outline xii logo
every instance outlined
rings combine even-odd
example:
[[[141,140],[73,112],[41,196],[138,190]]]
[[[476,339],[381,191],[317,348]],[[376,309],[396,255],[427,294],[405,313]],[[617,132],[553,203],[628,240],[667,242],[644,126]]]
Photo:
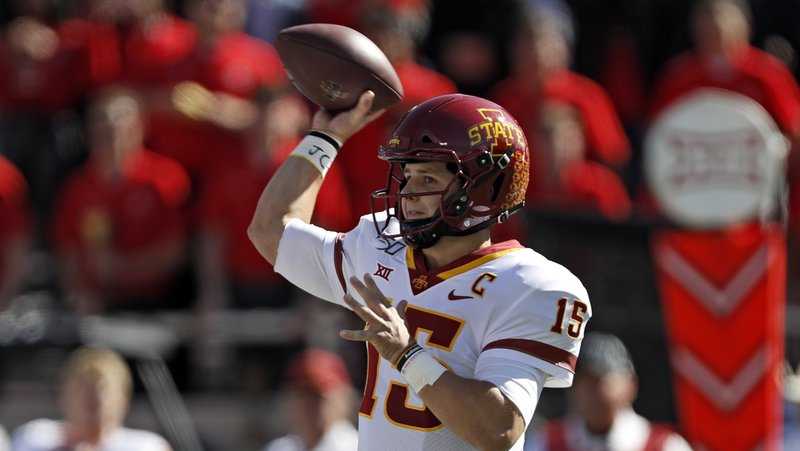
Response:
[[[395,269],[384,266],[379,263],[377,263],[377,268],[376,272],[372,275],[383,278],[384,280],[389,281],[389,277],[391,273],[391,272]]]

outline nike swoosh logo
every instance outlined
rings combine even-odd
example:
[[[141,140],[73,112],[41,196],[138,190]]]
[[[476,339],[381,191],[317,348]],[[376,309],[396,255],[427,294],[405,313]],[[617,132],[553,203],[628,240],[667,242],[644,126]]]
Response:
[[[448,299],[452,301],[468,299],[473,299],[473,297],[471,296],[465,296],[457,295],[453,292],[456,290],[451,290],[451,291],[448,295]]]

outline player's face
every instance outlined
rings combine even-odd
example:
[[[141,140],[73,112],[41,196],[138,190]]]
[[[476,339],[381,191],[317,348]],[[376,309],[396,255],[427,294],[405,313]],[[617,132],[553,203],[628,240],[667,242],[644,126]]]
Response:
[[[447,188],[455,175],[447,169],[446,164],[442,162],[425,162],[421,163],[407,163],[403,170],[403,175],[406,182],[401,194],[409,194],[442,191]],[[441,195],[412,196],[402,198],[402,206],[404,217],[409,220],[418,220],[430,218],[440,209]]]

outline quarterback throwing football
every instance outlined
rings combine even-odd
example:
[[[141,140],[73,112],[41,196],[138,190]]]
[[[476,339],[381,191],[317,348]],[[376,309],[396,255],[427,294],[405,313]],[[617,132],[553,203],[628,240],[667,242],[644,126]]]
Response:
[[[344,339],[368,342],[368,371],[359,418],[359,449],[364,450],[522,450],[525,430],[530,422],[543,387],[570,386],[584,330],[592,313],[586,289],[568,270],[515,241],[491,243],[489,228],[523,207],[528,180],[530,159],[526,140],[516,121],[500,106],[480,98],[457,94],[436,97],[414,107],[402,118],[377,156],[390,164],[386,187],[372,194],[373,213],[362,217],[356,228],[344,234],[324,230],[309,223],[320,186],[342,143],[380,113],[369,113],[374,94],[368,90],[353,109],[333,116],[321,109],[313,116],[312,129],[274,176],[262,194],[248,233],[258,250],[287,279],[315,296],[348,307],[366,323],[362,330],[340,332]]]

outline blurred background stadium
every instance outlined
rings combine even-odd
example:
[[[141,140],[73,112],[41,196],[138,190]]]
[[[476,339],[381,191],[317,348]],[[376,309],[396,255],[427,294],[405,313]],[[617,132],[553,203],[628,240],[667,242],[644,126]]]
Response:
[[[793,0],[695,2],[690,0],[470,0],[5,0],[0,3],[0,405],[0,423],[8,432],[37,417],[59,418],[59,373],[70,352],[83,344],[99,344],[119,351],[133,368],[134,395],[126,425],[162,433],[175,449],[254,450],[288,431],[283,385],[288,361],[306,347],[326,349],[342,356],[354,388],[359,391],[364,378],[363,348],[338,339],[337,330],[357,323],[354,317],[288,286],[251,247],[245,231],[262,187],[306,129],[312,109],[290,86],[271,43],[281,28],[307,22],[339,23],[358,29],[377,42],[397,68],[407,98],[348,142],[322,191],[315,221],[328,228],[347,231],[369,210],[369,192],[385,184],[384,165],[374,154],[395,121],[412,105],[433,96],[454,91],[492,98],[518,118],[531,144],[534,164],[527,209],[497,232],[497,238],[513,237],[572,270],[585,283],[595,307],[589,330],[616,333],[629,349],[640,381],[635,410],[654,421],[678,424],[665,325],[651,250],[652,233],[672,226],[650,194],[642,169],[645,136],[656,115],[692,89],[711,85],[739,92],[761,104],[794,148],[800,133],[800,64],[800,2]],[[786,228],[788,254],[785,353],[788,386],[800,360],[800,195],[800,182],[792,151],[787,170],[788,198],[784,210],[766,220]],[[536,413],[544,419],[562,416],[568,407],[565,391],[547,390]],[[785,435],[799,434],[797,387],[785,399]]]

